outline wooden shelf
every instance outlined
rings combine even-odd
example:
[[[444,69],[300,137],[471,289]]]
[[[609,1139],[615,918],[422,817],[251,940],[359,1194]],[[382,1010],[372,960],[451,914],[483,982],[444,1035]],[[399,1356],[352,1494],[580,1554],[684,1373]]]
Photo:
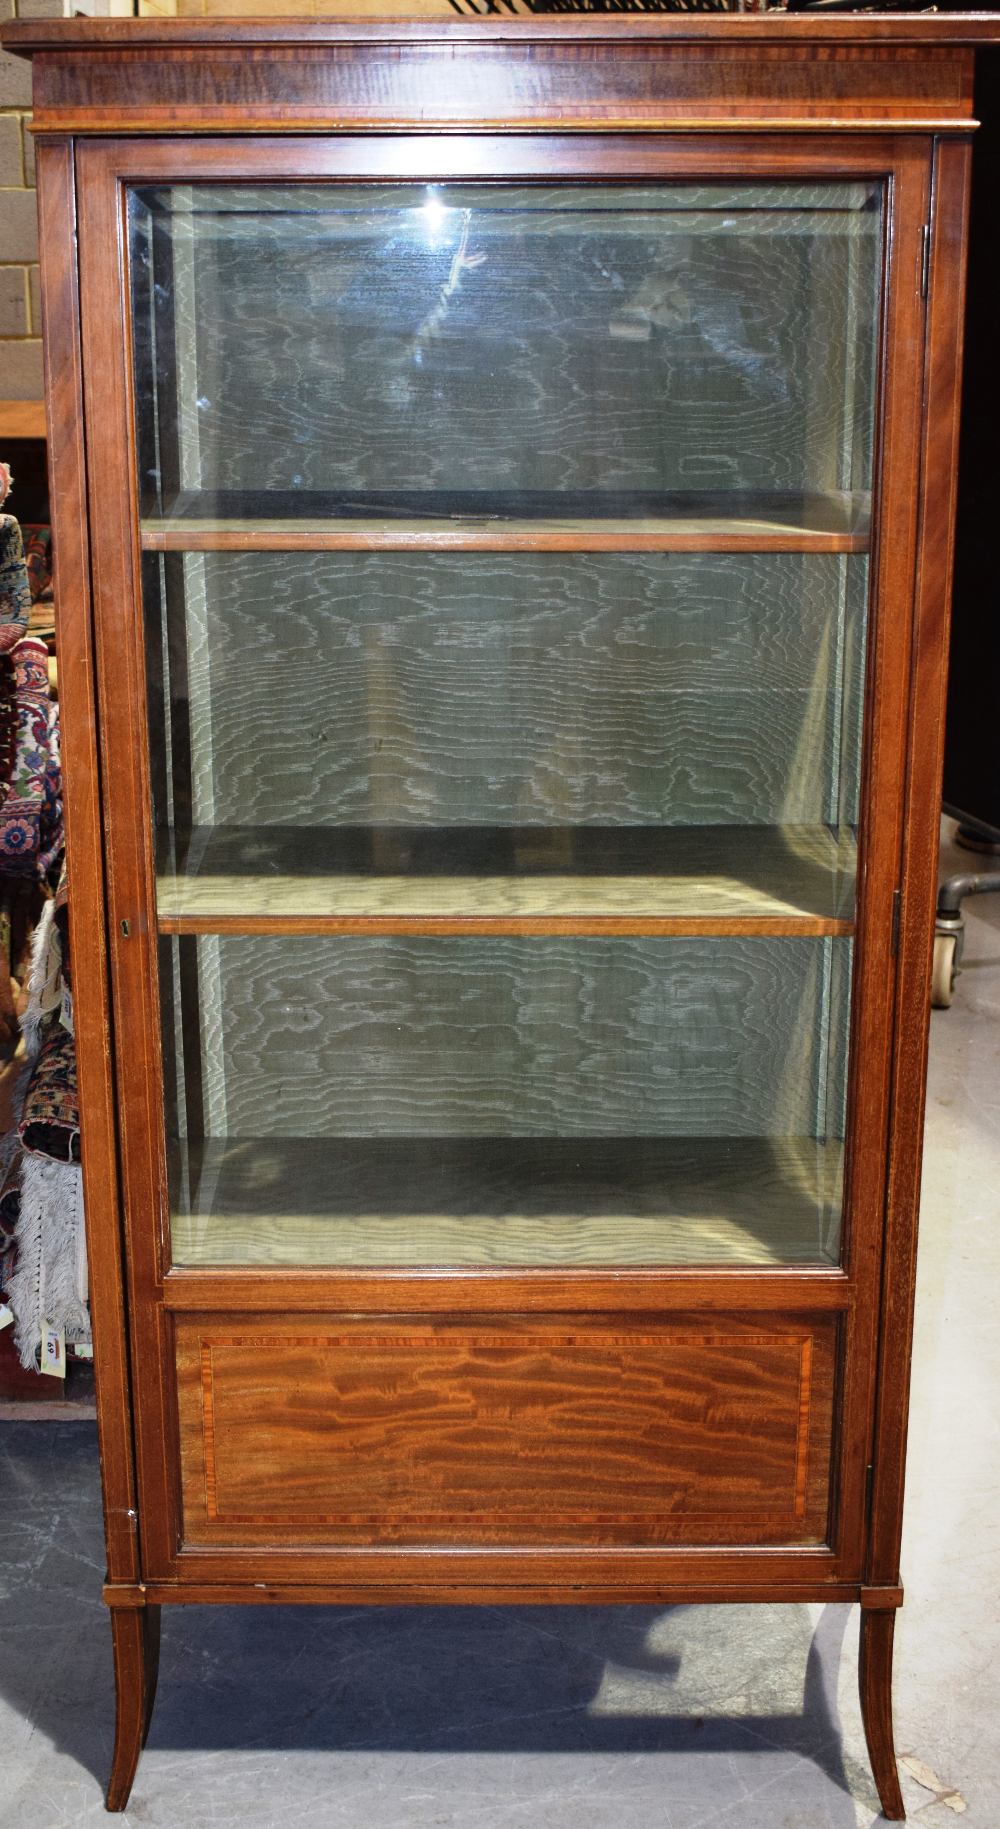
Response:
[[[172,1221],[173,1262],[192,1267],[232,1263],[283,1266],[574,1266],[831,1264],[837,1261],[842,1144],[805,1138],[273,1138],[174,1143],[172,1179],[181,1192]]]
[[[490,501],[493,512],[475,511],[475,498],[449,497],[439,507],[436,492],[425,497],[427,513],[412,512],[423,505],[418,497],[397,498],[379,511],[361,502],[328,502],[305,495],[265,496],[254,513],[201,513],[198,495],[185,496],[163,517],[142,519],[142,548],[153,551],[338,550],[519,551],[776,551],[865,552],[869,543],[869,497],[845,492],[821,496],[726,495],[670,497],[639,513],[635,504],[577,497],[518,498],[507,512]]]
[[[45,404],[41,401],[20,401],[0,400],[0,438],[7,440],[46,439]]]
[[[852,834],[823,827],[705,827],[693,828],[449,828],[197,828],[183,846],[169,833],[161,841],[157,885],[158,927],[163,933],[262,932],[449,933],[570,932],[844,935],[852,933],[856,853]]]

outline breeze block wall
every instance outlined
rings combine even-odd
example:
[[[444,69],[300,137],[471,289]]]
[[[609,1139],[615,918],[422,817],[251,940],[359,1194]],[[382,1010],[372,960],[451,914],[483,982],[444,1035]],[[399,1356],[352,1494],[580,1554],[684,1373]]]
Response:
[[[34,151],[30,132],[31,70],[29,62],[0,51],[0,400],[34,400],[42,398],[42,351],[34,161]],[[62,16],[61,0],[0,0],[0,18]]]

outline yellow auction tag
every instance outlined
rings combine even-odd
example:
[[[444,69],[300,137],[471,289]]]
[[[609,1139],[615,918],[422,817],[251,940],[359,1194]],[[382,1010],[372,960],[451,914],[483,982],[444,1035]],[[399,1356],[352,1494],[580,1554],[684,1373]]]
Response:
[[[42,1330],[40,1365],[40,1371],[44,1374],[65,1378],[66,1370],[65,1333],[63,1328],[58,1328],[45,1323]]]

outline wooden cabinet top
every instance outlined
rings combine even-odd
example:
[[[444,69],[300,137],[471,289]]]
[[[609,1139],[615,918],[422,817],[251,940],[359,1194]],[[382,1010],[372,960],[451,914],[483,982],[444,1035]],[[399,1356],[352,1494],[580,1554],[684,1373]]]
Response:
[[[25,20],[3,26],[0,38],[9,51],[35,58],[35,126],[61,132],[245,131],[263,128],[308,131],[475,127],[508,131],[590,127],[610,131],[770,128],[857,131],[968,131],[972,123],[973,48],[1000,41],[1000,14],[954,13],[817,16],[775,14],[457,20],[253,19]]]
[[[479,20],[442,18],[157,18],[125,19],[117,18],[29,19],[4,24],[2,36],[10,50],[27,54],[54,50],[78,52],[112,48],[199,47],[215,44],[261,46],[396,42],[528,42],[701,44],[753,42],[787,46],[932,45],[976,45],[1000,40],[1000,16],[991,11],[825,15],[774,11],[754,14],[696,13],[661,15],[535,17],[528,19],[494,16]]]

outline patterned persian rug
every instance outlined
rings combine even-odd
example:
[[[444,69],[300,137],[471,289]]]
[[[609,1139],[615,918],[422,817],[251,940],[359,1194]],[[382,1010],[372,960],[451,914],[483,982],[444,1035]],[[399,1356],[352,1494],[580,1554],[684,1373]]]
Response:
[[[5,874],[44,880],[58,860],[63,847],[63,834],[58,709],[49,694],[47,645],[40,639],[22,635],[18,624],[0,624],[0,790],[4,796],[0,808],[0,869]]]
[[[0,514],[0,623],[18,623],[22,630],[27,626],[31,603],[30,585],[24,557],[22,534],[19,523],[12,515]],[[6,492],[2,477],[0,477],[0,502]]]

